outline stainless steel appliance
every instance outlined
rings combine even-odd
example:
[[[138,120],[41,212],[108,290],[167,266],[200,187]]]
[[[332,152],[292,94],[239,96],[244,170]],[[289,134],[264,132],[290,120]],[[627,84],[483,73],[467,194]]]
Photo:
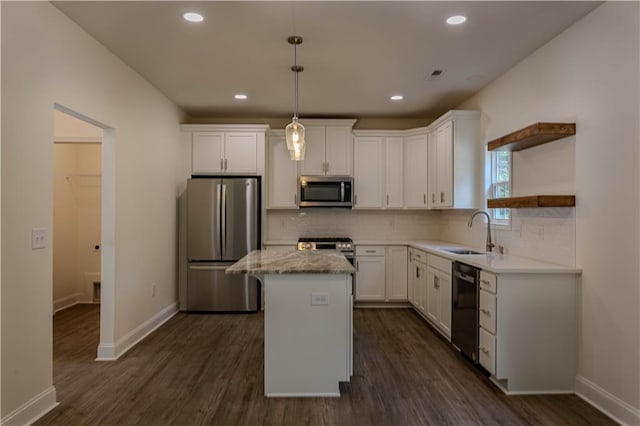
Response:
[[[479,275],[480,269],[458,262],[453,262],[452,271],[452,310],[451,341],[462,353],[470,358],[474,363],[478,363],[478,340],[479,326],[478,321]]]
[[[352,178],[347,176],[338,177],[332,176],[301,176],[299,182],[299,191],[300,207],[337,207],[352,208],[352,193],[353,191]]]
[[[298,239],[297,250],[336,250],[343,254],[351,264],[355,266],[355,259],[352,239],[347,237],[302,237]],[[355,274],[352,278],[352,289],[354,295],[355,293]]]
[[[187,184],[187,256],[188,264],[186,286],[186,309],[192,311],[255,311],[259,309],[259,283],[256,278],[245,275],[225,275],[226,268],[253,250],[260,248],[260,183],[258,178],[191,178]]]

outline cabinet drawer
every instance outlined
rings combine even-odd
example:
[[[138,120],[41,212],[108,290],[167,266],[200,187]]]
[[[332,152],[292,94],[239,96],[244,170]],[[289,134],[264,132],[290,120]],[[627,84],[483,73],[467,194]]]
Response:
[[[483,270],[480,273],[480,288],[492,293],[497,293],[497,279],[496,275],[490,273]]]
[[[427,263],[427,253],[417,249],[413,249],[413,260],[417,262],[419,262],[425,264]]]
[[[486,331],[484,328],[480,327],[479,332],[479,363],[487,370],[493,375],[495,374],[495,356],[496,340],[495,336]]]
[[[493,334],[496,334],[496,296],[488,292],[483,289],[480,290],[479,305],[479,325],[488,331]]]
[[[384,246],[356,246],[356,250],[355,252],[356,256],[385,256],[385,250]]]
[[[452,270],[451,267],[453,263],[449,260],[435,255],[429,254],[427,256],[427,264],[432,267],[437,269],[450,275]]]

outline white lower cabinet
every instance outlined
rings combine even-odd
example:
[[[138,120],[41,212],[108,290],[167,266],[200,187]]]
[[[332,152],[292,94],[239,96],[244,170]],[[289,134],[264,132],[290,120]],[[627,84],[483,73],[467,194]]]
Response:
[[[356,246],[356,270],[355,301],[393,302],[403,302],[408,300],[407,267],[407,246]]]
[[[492,380],[506,393],[544,393],[573,392],[577,367],[577,277],[573,274],[534,274],[494,274],[481,270],[480,277],[479,316],[479,362],[492,376]]]
[[[427,309],[426,316],[447,338],[451,337],[451,261],[440,257],[429,254],[427,257]]]

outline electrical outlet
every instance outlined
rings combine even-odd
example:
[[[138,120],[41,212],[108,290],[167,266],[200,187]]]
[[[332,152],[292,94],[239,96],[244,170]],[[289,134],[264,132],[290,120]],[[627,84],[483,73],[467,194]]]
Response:
[[[311,305],[315,306],[316,305],[329,305],[329,294],[327,293],[312,293],[311,296]]]
[[[39,249],[44,249],[46,246],[46,228],[32,228],[32,250]]]
[[[156,295],[156,283],[152,283],[151,285],[152,293],[152,297],[155,297]]]

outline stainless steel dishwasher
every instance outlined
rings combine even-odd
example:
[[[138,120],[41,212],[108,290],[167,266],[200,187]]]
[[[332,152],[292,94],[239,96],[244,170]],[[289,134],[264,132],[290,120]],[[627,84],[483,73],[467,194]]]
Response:
[[[478,319],[479,275],[480,269],[458,262],[453,262],[452,270],[452,315],[451,338],[452,343],[465,355],[471,359],[474,363],[478,363]]]

